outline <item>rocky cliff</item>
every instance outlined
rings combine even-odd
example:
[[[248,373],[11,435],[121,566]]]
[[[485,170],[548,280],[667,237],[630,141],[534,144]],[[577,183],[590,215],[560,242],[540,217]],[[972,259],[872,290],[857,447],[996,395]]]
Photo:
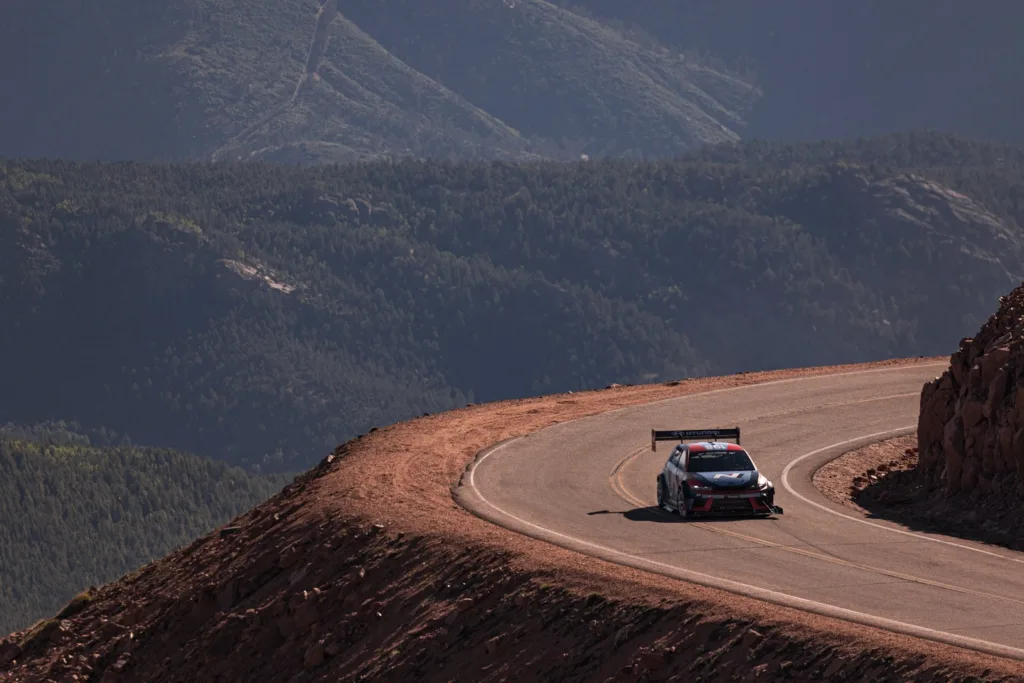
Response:
[[[1024,288],[1024,283],[1000,299],[1000,308],[981,328],[976,337],[963,339],[951,358],[949,370],[923,387],[918,429],[919,475],[932,491],[941,491],[947,496],[971,496],[985,502],[985,506],[1001,516],[1024,509],[1024,353]]]

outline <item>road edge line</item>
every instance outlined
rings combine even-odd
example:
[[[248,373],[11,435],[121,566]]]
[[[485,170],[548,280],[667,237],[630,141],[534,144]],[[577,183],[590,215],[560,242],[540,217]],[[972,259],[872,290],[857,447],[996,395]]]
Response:
[[[471,513],[504,529],[525,535],[588,556],[704,586],[793,609],[957,647],[1012,660],[1024,661],[1024,650],[948,633],[867,614],[693,571],[642,558],[617,550],[571,537],[524,520],[504,510],[484,497],[475,484],[473,475],[477,467],[491,456],[523,437],[517,437],[482,449],[478,453],[467,472],[468,480],[453,491],[453,496],[458,504]]]
[[[789,482],[789,474],[796,465],[810,458],[831,450],[843,449],[810,472],[808,476],[811,477],[820,467],[850,451],[889,439],[910,434],[916,429],[916,424],[903,427],[870,434],[838,442],[804,454],[790,461],[783,470],[780,479],[783,488],[802,502],[813,506],[828,513],[848,520],[877,528],[889,532],[913,537],[920,540],[938,543],[1012,562],[1024,564],[1024,559],[1018,558],[952,541],[873,522],[853,514],[849,514],[812,500],[794,489]]]
[[[451,487],[451,495],[456,503],[472,514],[499,527],[588,556],[617,564],[801,611],[1007,659],[1024,661],[1024,650],[893,620],[806,599],[650,560],[563,534],[520,518],[489,501],[475,485],[475,470],[489,458],[512,444],[544,430],[601,415],[607,415],[642,406],[653,405],[686,397],[680,396],[612,410],[548,426],[525,435],[505,439],[479,450],[467,464],[459,478]],[[794,464],[825,451],[858,441],[885,440],[885,434],[896,434],[912,430],[911,426],[850,439],[803,455],[786,465],[782,477],[783,486],[791,493],[808,503],[843,517],[847,516],[809,500],[789,487],[787,476]],[[696,394],[701,396],[735,390],[821,377],[849,375],[897,369],[892,367],[821,375],[719,389]],[[872,523],[865,520],[856,520],[885,530],[952,545],[961,545]],[[994,555],[1003,559],[1015,559],[962,545],[966,549]]]

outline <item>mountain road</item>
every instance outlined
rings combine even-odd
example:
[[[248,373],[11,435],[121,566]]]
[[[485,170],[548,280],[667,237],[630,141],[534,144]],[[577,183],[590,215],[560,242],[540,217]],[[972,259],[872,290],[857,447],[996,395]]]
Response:
[[[596,557],[805,610],[1017,659],[1024,659],[1024,553],[939,535],[913,532],[897,524],[862,514],[829,500],[812,485],[812,472],[829,460],[864,444],[915,431],[921,386],[943,370],[943,363],[803,377],[690,395],[617,410],[559,424],[493,446],[478,454],[456,496],[473,513],[507,528]],[[652,453],[649,430],[734,427],[742,429],[742,442],[763,474],[773,480],[784,514],[769,518],[685,520],[656,506],[656,477],[674,445],[664,441]]]

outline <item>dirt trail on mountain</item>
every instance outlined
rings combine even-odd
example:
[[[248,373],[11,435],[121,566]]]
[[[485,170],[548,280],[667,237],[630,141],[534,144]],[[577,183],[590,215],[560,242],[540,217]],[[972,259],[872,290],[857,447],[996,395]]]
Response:
[[[742,375],[551,396],[471,407],[390,426],[345,444],[271,500],[181,550],[93,593],[81,611],[15,635],[0,644],[0,680],[184,681],[245,680],[517,680],[913,680],[1024,680],[1019,664],[778,607],[592,559],[504,530],[469,514],[452,501],[451,487],[477,451],[495,442],[577,417],[702,391],[844,369],[818,368]],[[876,366],[933,360],[877,362]]]
[[[298,79],[292,94],[288,99],[273,107],[269,111],[231,138],[211,155],[211,161],[218,161],[220,156],[225,150],[242,142],[272,120],[280,116],[296,104],[299,97],[319,67],[325,53],[330,36],[330,26],[339,13],[338,0],[324,0],[318,11],[303,70]]]
[[[339,12],[338,4],[340,0],[324,0],[318,13],[313,35],[308,51],[303,73],[299,78],[292,96],[288,104],[294,104],[301,92],[303,87],[318,69],[325,53],[330,35],[330,27]]]

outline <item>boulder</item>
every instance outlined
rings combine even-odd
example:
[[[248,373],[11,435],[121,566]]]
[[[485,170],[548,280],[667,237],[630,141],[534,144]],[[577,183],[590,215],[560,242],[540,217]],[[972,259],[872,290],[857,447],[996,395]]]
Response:
[[[1017,476],[1017,481],[1024,488],[1024,426],[1015,432],[1013,437],[1012,454],[1014,464]]]
[[[372,205],[368,200],[361,198],[357,198],[353,201],[356,205],[361,221],[368,223],[372,217],[373,209]]]
[[[315,668],[319,666],[323,663],[325,656],[325,649],[322,642],[318,642],[311,646],[306,652],[304,658],[304,667],[307,669]]]
[[[964,441],[962,421],[959,417],[955,417],[945,425],[943,440],[943,453],[945,464],[943,480],[944,478],[948,493],[957,493],[960,489],[961,474],[964,460]]]
[[[948,371],[957,385],[963,384],[965,376],[965,367],[963,350],[952,353],[950,361],[950,370]],[[962,340],[961,345],[962,348],[963,342]]]
[[[1014,408],[1012,418],[1012,423],[1019,428],[1024,427],[1024,386],[1014,387]]]
[[[358,218],[360,215],[360,211],[359,206],[354,199],[350,198],[344,201],[344,206],[349,218]]]
[[[978,484],[980,472],[980,465],[976,459],[970,458],[965,458],[962,465],[959,488],[959,490],[965,493],[970,493],[974,492]]]
[[[0,643],[0,666],[4,666],[14,660],[21,655],[21,647],[12,640],[5,640]]]
[[[1006,346],[1001,346],[990,351],[983,356],[980,363],[982,384],[989,385],[994,379],[997,372],[1004,371],[1007,363],[1010,357],[1010,349]]]
[[[982,369],[980,364],[976,363],[972,365],[967,373],[967,378],[965,383],[969,390],[980,391],[983,385],[983,376]]]
[[[996,445],[997,465],[997,471],[1000,473],[1016,473],[1016,465],[1013,448],[1014,440],[1014,431],[1010,426],[1005,425],[999,428]]]
[[[320,617],[320,613],[316,603],[312,600],[308,600],[298,606],[293,616],[294,622],[297,629],[301,632],[306,632],[315,623],[319,621]]]

